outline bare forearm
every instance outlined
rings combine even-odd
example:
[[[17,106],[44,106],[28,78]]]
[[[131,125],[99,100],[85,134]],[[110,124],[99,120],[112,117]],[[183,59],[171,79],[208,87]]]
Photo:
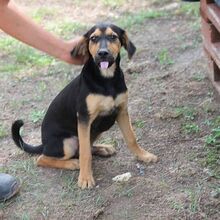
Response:
[[[0,0],[0,28],[5,32],[17,39],[25,43],[50,55],[67,62],[78,64],[82,62],[77,59],[73,60],[70,55],[71,49],[75,46],[73,43],[67,42],[57,37],[43,29],[42,27],[35,23],[28,17],[17,7],[13,1],[4,0]]]

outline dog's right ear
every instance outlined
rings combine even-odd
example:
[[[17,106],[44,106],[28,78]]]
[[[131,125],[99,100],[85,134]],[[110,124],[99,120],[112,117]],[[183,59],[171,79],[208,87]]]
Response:
[[[78,43],[73,49],[71,52],[71,54],[73,57],[80,56],[84,56],[89,55],[89,51],[88,47],[89,43],[89,38],[91,34],[95,30],[96,26],[94,26],[82,36]]]
[[[71,55],[74,57],[80,56],[84,56],[88,54],[88,39],[85,35],[81,37],[81,40],[80,38],[77,44],[73,49],[71,52]]]

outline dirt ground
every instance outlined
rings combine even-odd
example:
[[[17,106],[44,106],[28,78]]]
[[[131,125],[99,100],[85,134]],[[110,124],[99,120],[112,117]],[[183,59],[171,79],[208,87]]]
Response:
[[[0,171],[9,173],[16,176],[22,183],[20,194],[15,198],[5,203],[0,204],[0,218],[9,220],[70,219],[126,220],[179,219],[203,219],[218,220],[220,215],[220,200],[216,190],[220,190],[220,180],[210,175],[210,170],[202,163],[206,157],[205,137],[210,134],[212,128],[209,123],[219,116],[220,111],[218,98],[207,76],[207,61],[203,52],[199,18],[190,7],[176,1],[145,1],[141,0],[101,1],[97,3],[90,1],[51,0],[47,1],[34,1],[24,0],[19,2],[36,20],[52,31],[56,32],[55,24],[63,20],[79,22],[83,27],[64,36],[68,38],[81,34],[86,30],[84,26],[90,27],[94,23],[104,20],[120,24],[127,30],[132,41],[137,46],[137,52],[132,61],[128,61],[124,50],[122,54],[122,65],[129,90],[129,110],[133,126],[140,145],[144,148],[157,155],[160,159],[158,163],[146,165],[135,160],[127,148],[117,125],[103,135],[101,142],[114,144],[117,150],[117,154],[109,158],[94,157],[93,162],[94,176],[96,180],[96,188],[89,190],[80,190],[77,186],[78,171],[69,171],[36,167],[35,162],[37,157],[28,155],[16,148],[10,136],[10,127],[13,120],[21,118],[26,122],[22,134],[26,142],[33,144],[38,144],[40,140],[40,126],[42,117],[50,102],[61,89],[80,72],[81,67],[71,66],[55,60],[49,60],[47,65],[41,65],[34,63],[19,63],[20,69],[12,71],[0,71],[0,103],[1,109],[0,116],[2,137],[0,139]],[[18,47],[12,50],[2,47],[3,43],[7,36],[1,33],[0,38],[0,64],[16,66],[19,61],[15,58]],[[128,182],[119,184],[112,181],[113,176],[131,171],[132,176]],[[44,8],[40,18],[36,12]],[[68,29],[63,28],[58,34],[64,33]],[[152,16],[143,16],[150,11]]]

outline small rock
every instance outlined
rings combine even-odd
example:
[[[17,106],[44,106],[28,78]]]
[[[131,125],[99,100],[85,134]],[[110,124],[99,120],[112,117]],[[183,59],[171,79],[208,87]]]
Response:
[[[114,181],[117,182],[126,182],[131,178],[131,174],[132,173],[128,172],[120,175],[118,175],[111,179]]]
[[[145,169],[141,164],[137,163],[136,166],[139,171],[139,173],[142,177],[145,173],[144,169]]]
[[[212,191],[211,194],[212,197],[215,198],[219,198],[220,196],[220,191]]]

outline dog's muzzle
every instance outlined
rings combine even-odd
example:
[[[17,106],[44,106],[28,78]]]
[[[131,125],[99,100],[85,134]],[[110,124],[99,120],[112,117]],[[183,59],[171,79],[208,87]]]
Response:
[[[108,69],[114,62],[114,58],[112,54],[106,49],[100,49],[97,53],[95,57],[95,61],[98,66],[102,69]]]

